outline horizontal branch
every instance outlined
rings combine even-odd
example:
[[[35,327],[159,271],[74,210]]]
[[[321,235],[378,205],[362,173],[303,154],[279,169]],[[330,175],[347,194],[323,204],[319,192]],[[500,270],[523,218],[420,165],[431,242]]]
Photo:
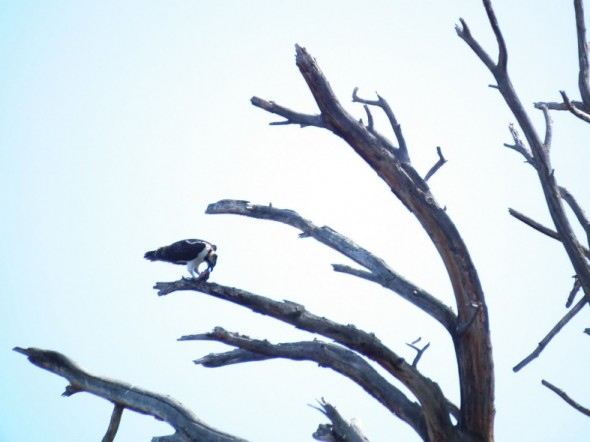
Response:
[[[393,291],[431,316],[440,323],[453,335],[456,327],[456,315],[451,309],[429,293],[405,279],[388,266],[379,258],[341,234],[326,226],[319,227],[292,210],[275,208],[270,206],[254,205],[247,201],[233,200],[222,200],[207,207],[206,214],[229,214],[240,215],[258,219],[270,220],[289,225],[298,229],[302,232],[301,237],[311,237],[347,257],[370,271],[374,279],[369,279]]]
[[[171,425],[176,431],[176,441],[190,442],[196,440],[206,442],[245,442],[245,440],[222,432],[206,424],[196,417],[192,412],[170,397],[144,390],[127,383],[93,375],[80,368],[77,364],[61,353],[35,348],[21,348],[17,347],[13,350],[26,356],[32,364],[67,379],[70,384],[63,395],[68,396],[78,392],[87,392],[117,404],[122,407],[144,414],[150,415]]]
[[[288,301],[277,301],[236,288],[190,279],[183,279],[175,282],[158,282],[155,286],[160,296],[179,291],[187,290],[200,292],[250,309],[254,312],[272,317],[300,329],[332,339],[336,342],[376,362],[408,388],[421,403],[425,414],[430,412],[430,417],[436,416],[438,420],[445,421],[451,426],[447,404],[447,400],[437,384],[422,374],[380,341],[374,334],[363,331],[350,324],[344,325],[313,314],[307,311],[304,306]]]
[[[549,110],[565,111],[569,111],[568,105],[563,102],[535,102],[534,107],[538,109],[542,109],[542,107],[546,107]],[[584,103],[580,101],[574,100],[570,100],[571,104],[578,108],[584,108]]]
[[[211,333],[182,336],[179,341],[203,340],[220,342],[240,348],[238,350],[220,354],[209,355],[194,362],[198,364],[205,362],[209,367],[211,363],[215,366],[265,359],[278,358],[300,361],[314,361],[322,367],[327,367],[352,380],[378,401],[390,411],[412,427],[422,438],[426,438],[426,431],[424,417],[419,404],[409,400],[401,391],[388,382],[364,359],[356,353],[341,346],[316,340],[300,342],[273,344],[266,340],[257,340],[235,333],[231,333],[217,326]]]
[[[315,127],[326,128],[326,126],[322,119],[321,115],[314,115],[299,113],[285,107],[279,105],[272,101],[268,101],[257,97],[252,97],[251,102],[253,105],[269,112],[285,118],[285,121],[276,123],[271,123],[271,125],[288,124],[294,124],[299,125],[302,127],[313,126]]]
[[[586,416],[590,417],[590,409],[587,408],[581,405],[570,397],[570,396],[561,389],[560,389],[549,382],[543,379],[541,384],[548,388],[559,396],[567,403],[575,409]]]

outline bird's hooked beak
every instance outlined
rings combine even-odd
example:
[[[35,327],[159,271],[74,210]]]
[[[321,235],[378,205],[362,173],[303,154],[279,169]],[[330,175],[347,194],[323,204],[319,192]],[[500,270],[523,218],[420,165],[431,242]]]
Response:
[[[213,249],[208,255],[206,259],[209,265],[208,270],[211,271],[212,271],[216,264],[217,260],[217,255],[215,251]]]

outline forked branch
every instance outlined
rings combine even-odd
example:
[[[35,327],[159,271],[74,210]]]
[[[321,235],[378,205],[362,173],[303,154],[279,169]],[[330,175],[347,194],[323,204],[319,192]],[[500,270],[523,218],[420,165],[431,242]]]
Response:
[[[438,436],[452,432],[452,426],[447,405],[447,401],[438,385],[423,375],[379,340],[374,334],[365,332],[352,325],[343,325],[308,312],[304,306],[288,301],[280,302],[236,288],[196,280],[185,279],[173,282],[158,282],[155,287],[159,295],[163,295],[182,290],[197,291],[250,309],[257,313],[272,317],[300,329],[332,339],[337,343],[374,361],[406,386],[421,403],[430,439],[433,432]]]
[[[423,439],[427,439],[424,417],[420,405],[410,400],[398,389],[385,380],[367,361],[356,353],[341,346],[317,340],[300,342],[273,344],[266,340],[258,340],[239,334],[229,332],[220,327],[216,327],[212,332],[201,334],[184,336],[178,339],[183,341],[200,340],[208,340],[225,343],[239,349],[225,353],[208,355],[194,362],[207,366],[215,366],[266,359],[279,358],[300,361],[315,361],[319,366],[329,368],[350,379],[361,387],[390,411],[412,427]]]

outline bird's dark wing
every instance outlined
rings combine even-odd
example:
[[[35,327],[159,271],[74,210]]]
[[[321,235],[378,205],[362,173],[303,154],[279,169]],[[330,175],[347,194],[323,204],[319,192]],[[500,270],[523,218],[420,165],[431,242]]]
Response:
[[[170,245],[159,248],[155,252],[155,257],[157,260],[180,264],[184,264],[196,258],[206,247],[207,243],[203,241],[192,239],[178,241]]]

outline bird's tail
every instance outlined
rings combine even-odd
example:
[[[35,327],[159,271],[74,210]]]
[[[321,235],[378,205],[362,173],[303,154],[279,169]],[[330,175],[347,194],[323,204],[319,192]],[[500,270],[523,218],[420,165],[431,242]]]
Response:
[[[144,258],[149,260],[152,261],[156,261],[157,259],[156,255],[156,251],[149,251],[144,254]]]

